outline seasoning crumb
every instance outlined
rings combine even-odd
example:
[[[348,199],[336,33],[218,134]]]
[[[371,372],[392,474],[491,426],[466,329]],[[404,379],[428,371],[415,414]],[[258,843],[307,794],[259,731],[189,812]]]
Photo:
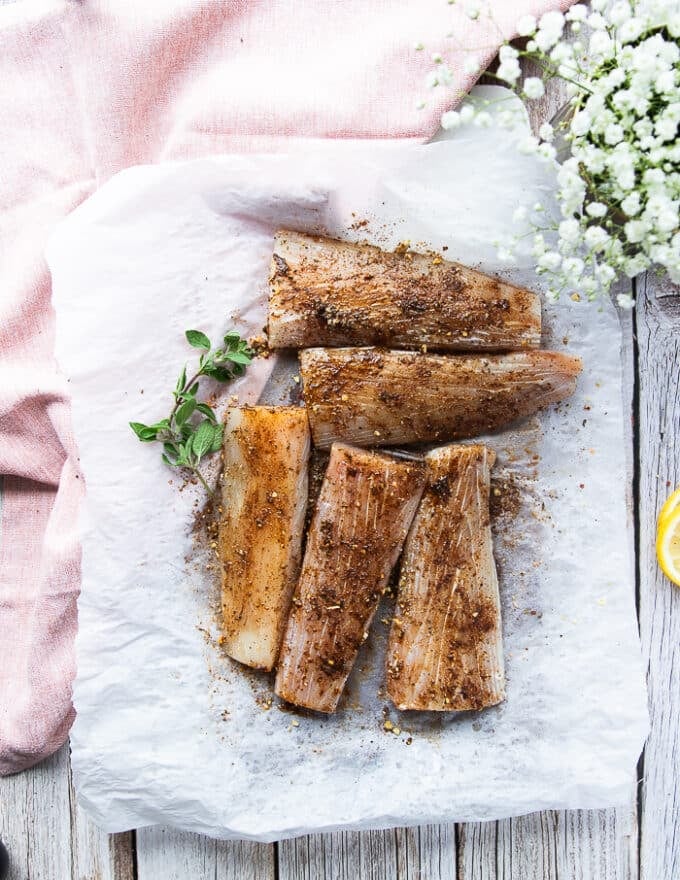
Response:
[[[411,745],[413,741],[413,739],[410,735],[405,741],[406,746],[407,745]]]
[[[394,727],[393,723],[388,719],[383,723],[383,728],[387,731],[392,731]]]

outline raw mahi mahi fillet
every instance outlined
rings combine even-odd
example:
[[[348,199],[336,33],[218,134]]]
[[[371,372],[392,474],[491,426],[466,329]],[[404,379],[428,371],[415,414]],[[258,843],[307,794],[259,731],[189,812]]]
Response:
[[[390,630],[387,659],[387,689],[391,700],[400,709],[445,711],[481,709],[503,701],[505,688],[499,591],[492,547],[489,511],[489,480],[496,453],[484,446],[445,446],[427,454],[428,482],[404,548],[401,566],[396,614]]]
[[[566,354],[542,350],[483,356],[444,355],[372,348],[315,348],[303,351],[300,356],[305,398],[315,445],[324,448],[339,440],[360,446],[373,446],[439,442],[470,437],[496,430],[514,421],[567,398],[574,392],[581,365],[580,359]]]
[[[256,406],[228,409],[225,421],[223,451],[224,463],[219,541],[219,552],[222,569],[222,602],[224,647],[229,656],[249,666],[270,670],[276,662],[301,561],[301,547],[308,493],[308,465],[310,438],[307,415],[304,408]]]
[[[422,463],[400,461],[389,456],[336,444],[332,450],[310,530],[300,579],[294,598],[279,661],[275,688],[278,696],[296,705],[327,713],[335,711],[349,674],[401,549],[424,486],[425,470]]]
[[[440,257],[409,252],[386,252],[376,247],[280,230],[276,235],[271,267],[268,335],[271,348],[353,345],[376,345],[420,349],[424,344],[433,349],[499,351],[539,347],[541,336],[541,307],[538,295],[458,264],[445,261]]]

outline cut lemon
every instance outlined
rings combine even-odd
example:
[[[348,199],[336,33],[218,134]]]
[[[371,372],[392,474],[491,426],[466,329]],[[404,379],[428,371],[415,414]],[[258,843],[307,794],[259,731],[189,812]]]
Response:
[[[680,586],[680,507],[676,507],[667,513],[665,520],[659,517],[657,534],[656,551],[659,564],[665,575],[675,584]]]
[[[658,516],[658,527],[660,528],[670,515],[680,504],[680,485],[669,497],[664,504]]]

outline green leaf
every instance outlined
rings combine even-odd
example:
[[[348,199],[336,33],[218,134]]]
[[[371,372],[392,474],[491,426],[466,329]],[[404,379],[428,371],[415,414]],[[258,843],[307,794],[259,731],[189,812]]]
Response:
[[[178,379],[175,389],[175,396],[182,391],[186,382],[186,364],[183,368],[179,378]]]
[[[196,401],[192,396],[184,401],[178,409],[175,415],[175,423],[179,426],[184,425],[189,419],[195,410],[197,405]]]
[[[238,344],[241,340],[240,334],[236,331],[229,331],[224,337],[224,342],[225,346],[230,347],[235,344]]]
[[[190,452],[189,448],[190,440],[184,444],[180,444],[178,448],[178,455],[176,464],[181,467],[185,467],[190,465]]]
[[[153,427],[159,430],[166,429],[170,428],[170,422],[168,418],[164,419],[152,426]]]
[[[202,403],[197,404],[197,410],[208,417],[213,423],[216,423],[216,417],[214,412],[212,408],[208,404]]]
[[[249,355],[241,351],[235,351],[226,353],[226,359],[238,364],[247,365],[251,363],[252,357]]]
[[[188,393],[191,397],[195,397],[198,391],[199,387],[199,383],[197,381],[191,388]]]
[[[226,367],[214,366],[208,371],[206,371],[206,375],[219,381],[224,382],[230,381],[233,377],[232,370]]]
[[[145,442],[151,442],[156,439],[157,429],[155,426],[148,426],[138,422],[130,422],[129,424],[132,429],[140,441]]]
[[[171,461],[169,457],[164,453],[162,453],[162,459],[166,465],[167,465],[171,467],[177,467],[178,465],[176,461]]]
[[[196,330],[187,330],[185,335],[189,344],[196,348],[207,350],[209,350],[211,346],[210,341],[206,335],[200,331]]]
[[[221,449],[223,440],[223,435],[224,429],[222,425],[214,425],[213,441],[209,452],[217,452]]]
[[[208,420],[204,420],[198,427],[191,442],[191,448],[198,461],[210,450],[213,444],[216,427]]]
[[[172,456],[176,460],[179,454],[177,446],[173,443],[165,442],[163,447],[164,451],[167,456]]]

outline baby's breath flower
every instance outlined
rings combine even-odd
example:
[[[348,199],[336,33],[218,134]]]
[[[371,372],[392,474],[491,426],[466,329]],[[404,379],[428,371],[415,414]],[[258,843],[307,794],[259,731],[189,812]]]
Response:
[[[587,247],[592,250],[597,252],[603,250],[609,239],[609,236],[605,229],[600,226],[590,226],[586,228],[584,235],[584,241]]]
[[[567,21],[574,22],[583,22],[588,16],[588,7],[579,3],[571,7],[566,13],[565,17]]]
[[[555,160],[557,155],[555,147],[551,144],[543,142],[539,145],[537,149],[538,155],[544,159],[551,162]]]
[[[481,4],[475,0],[468,0],[464,7],[465,14],[471,19],[475,20],[479,17],[481,10]]]
[[[519,35],[522,36],[530,36],[535,33],[537,26],[536,18],[532,15],[524,15],[518,20],[516,28]]]
[[[512,85],[518,80],[521,74],[521,69],[518,60],[509,60],[507,61],[502,61],[497,70],[496,74],[498,78],[507,82]]]
[[[620,0],[620,2],[616,2],[609,11],[608,16],[611,23],[618,27],[630,18],[632,13],[630,3],[625,0]]]
[[[630,18],[617,29],[617,38],[623,43],[630,43],[638,39],[642,32],[643,28],[643,24],[641,20],[637,18]]]
[[[518,21],[516,31],[529,39],[522,54],[534,58],[541,67],[564,78],[571,114],[556,128],[571,156],[557,168],[557,198],[561,219],[555,221],[543,205],[521,206],[511,215],[514,224],[534,231],[531,248],[538,273],[548,279],[548,298],[556,298],[564,292],[589,301],[610,290],[617,275],[633,276],[655,265],[662,267],[673,282],[680,283],[680,11],[675,0],[593,0],[574,4],[564,15],[553,10],[537,19],[527,14]],[[543,78],[529,75],[522,83],[519,51],[507,44],[500,48],[497,77],[529,101],[543,96]],[[554,162],[556,155],[556,131],[545,122],[537,134],[519,138],[518,151]],[[480,127],[493,124],[490,112],[466,104],[460,111],[450,111],[442,116],[442,126],[449,129],[472,121]],[[454,74],[439,54],[434,56],[429,87],[452,85]],[[520,232],[499,245],[499,257],[508,262],[523,236]],[[501,108],[494,119],[502,127],[513,127],[522,111]],[[480,16],[483,0],[463,0],[464,10],[473,18]],[[463,65],[466,75],[479,72],[478,58],[470,57]],[[582,25],[587,25],[578,41],[563,40],[565,25],[575,34]],[[628,295],[618,295],[619,306],[629,308],[633,303]]]
[[[621,208],[627,216],[632,217],[640,211],[640,196],[638,192],[632,192],[621,201]]]
[[[459,127],[461,123],[461,117],[459,113],[455,111],[446,111],[441,118],[441,125],[443,129],[448,130]]]
[[[543,141],[550,142],[554,140],[555,133],[553,128],[551,124],[546,122],[540,126],[539,131],[539,136]]]
[[[591,217],[596,218],[600,218],[606,215],[607,211],[607,206],[600,202],[590,202],[586,207],[586,213]]]
[[[473,120],[475,113],[474,109],[471,105],[467,104],[460,109],[459,114],[461,123],[467,123]]]
[[[543,81],[537,77],[529,77],[524,80],[523,89],[525,96],[530,99],[537,99],[543,96],[545,92]]]

